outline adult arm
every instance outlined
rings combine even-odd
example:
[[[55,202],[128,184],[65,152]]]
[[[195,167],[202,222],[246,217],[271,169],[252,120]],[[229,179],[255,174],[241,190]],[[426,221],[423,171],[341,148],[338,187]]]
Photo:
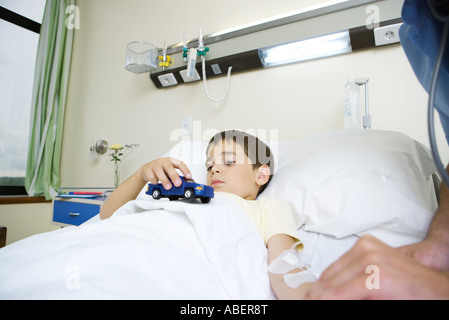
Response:
[[[439,202],[439,206],[432,220],[426,237],[422,242],[400,248],[404,253],[410,256],[417,261],[432,268],[440,270],[449,270],[449,189],[443,181],[440,187]],[[449,174],[449,165],[446,170]]]

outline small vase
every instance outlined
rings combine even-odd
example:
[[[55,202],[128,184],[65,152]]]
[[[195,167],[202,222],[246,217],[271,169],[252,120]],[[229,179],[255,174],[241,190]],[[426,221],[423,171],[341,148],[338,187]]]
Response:
[[[114,166],[114,187],[117,188],[119,186],[120,182],[120,171],[118,170],[118,166],[116,163]]]

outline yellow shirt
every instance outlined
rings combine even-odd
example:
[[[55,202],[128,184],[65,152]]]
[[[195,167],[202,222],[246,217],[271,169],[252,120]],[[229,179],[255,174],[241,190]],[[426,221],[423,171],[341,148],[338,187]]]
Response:
[[[300,218],[299,216],[290,203],[270,197],[261,197],[256,200],[246,200],[234,194],[223,192],[218,193],[231,198],[239,204],[247,214],[263,238],[265,245],[271,237],[277,234],[286,234],[299,241],[298,231],[297,230],[300,225]]]

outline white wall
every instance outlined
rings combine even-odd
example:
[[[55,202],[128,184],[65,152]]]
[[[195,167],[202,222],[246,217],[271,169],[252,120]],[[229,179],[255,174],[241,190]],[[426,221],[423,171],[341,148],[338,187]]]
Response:
[[[195,6],[188,5],[187,1],[174,0],[167,3],[143,0],[76,0],[80,10],[80,29],[75,32],[73,55],[65,120],[62,154],[62,187],[111,186],[113,181],[113,166],[107,154],[95,160],[89,159],[89,148],[97,139],[105,139],[111,144],[139,143],[140,147],[120,166],[122,180],[132,174],[140,165],[165,153],[175,142],[170,140],[170,134],[181,126],[181,117],[191,115],[203,132],[212,128],[220,130],[227,128],[278,130],[279,140],[292,140],[325,130],[343,128],[344,86],[348,78],[365,77],[370,78],[370,104],[374,129],[402,131],[427,145],[426,105],[427,97],[414,75],[399,44],[331,58],[233,75],[228,96],[223,103],[215,104],[206,99],[201,82],[164,89],[157,89],[146,74],[135,75],[124,68],[127,42],[143,39],[161,48],[164,40],[171,44],[181,42],[184,29],[193,37],[197,27],[201,26],[205,35],[323,2],[318,0],[300,1],[244,0],[229,0],[225,1],[197,0]],[[225,78],[208,81],[210,93],[215,96],[220,95],[224,87]],[[448,158],[445,147],[441,151],[445,163]],[[443,136],[438,128],[438,138]],[[23,211],[30,212],[29,205]]]
[[[130,175],[143,163],[164,153],[175,143],[169,139],[171,133],[181,126],[181,116],[190,115],[199,122],[203,131],[209,128],[223,129],[233,127],[244,129],[279,129],[279,140],[291,140],[324,130],[343,128],[344,85],[349,77],[368,77],[370,81],[370,103],[374,129],[397,130],[427,144],[425,109],[427,96],[416,79],[399,44],[331,58],[233,75],[228,96],[224,103],[215,104],[206,99],[201,82],[158,90],[146,74],[136,75],[125,70],[124,63],[127,43],[136,40],[144,40],[161,47],[165,39],[170,44],[181,42],[184,29],[195,34],[197,26],[201,25],[204,35],[281,13],[295,10],[324,1],[257,1],[198,1],[198,6],[189,8],[184,1],[172,1],[167,12],[152,2],[140,0],[124,1],[97,0],[93,1],[79,0],[81,29],[76,30],[63,144],[62,177],[63,186],[103,186],[112,184],[112,164],[107,155],[95,160],[88,159],[88,147],[98,139],[105,139],[112,143],[139,143],[140,147],[122,163],[121,172],[122,180]],[[226,78],[211,79],[208,83],[212,96],[221,95]],[[211,14],[205,14],[198,7],[203,5]]]

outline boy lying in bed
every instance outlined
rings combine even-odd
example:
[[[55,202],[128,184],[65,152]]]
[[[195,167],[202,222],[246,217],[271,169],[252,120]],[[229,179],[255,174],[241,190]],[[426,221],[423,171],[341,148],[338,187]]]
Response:
[[[285,202],[272,198],[262,197],[256,201],[257,196],[265,189],[272,177],[273,159],[270,148],[256,137],[240,131],[229,130],[219,133],[212,138],[207,148],[207,159],[206,163],[207,173],[207,184],[213,187],[215,192],[221,192],[241,205],[262,236],[268,249],[268,259],[270,263],[286,250],[290,249],[298,240],[297,231],[298,217],[292,206]],[[101,208],[100,215],[101,219],[109,218],[116,210],[130,200],[134,200],[148,182],[155,184],[160,181],[166,190],[170,189],[173,185],[178,186],[182,183],[176,170],[178,168],[187,179],[192,178],[191,173],[185,163],[172,158],[159,158],[142,166],[129,178],[125,181],[110,195]],[[294,289],[285,283],[283,275],[270,273],[271,285],[276,296],[280,299],[303,298],[309,286],[308,282]],[[289,273],[296,273],[303,270],[296,268]]]

